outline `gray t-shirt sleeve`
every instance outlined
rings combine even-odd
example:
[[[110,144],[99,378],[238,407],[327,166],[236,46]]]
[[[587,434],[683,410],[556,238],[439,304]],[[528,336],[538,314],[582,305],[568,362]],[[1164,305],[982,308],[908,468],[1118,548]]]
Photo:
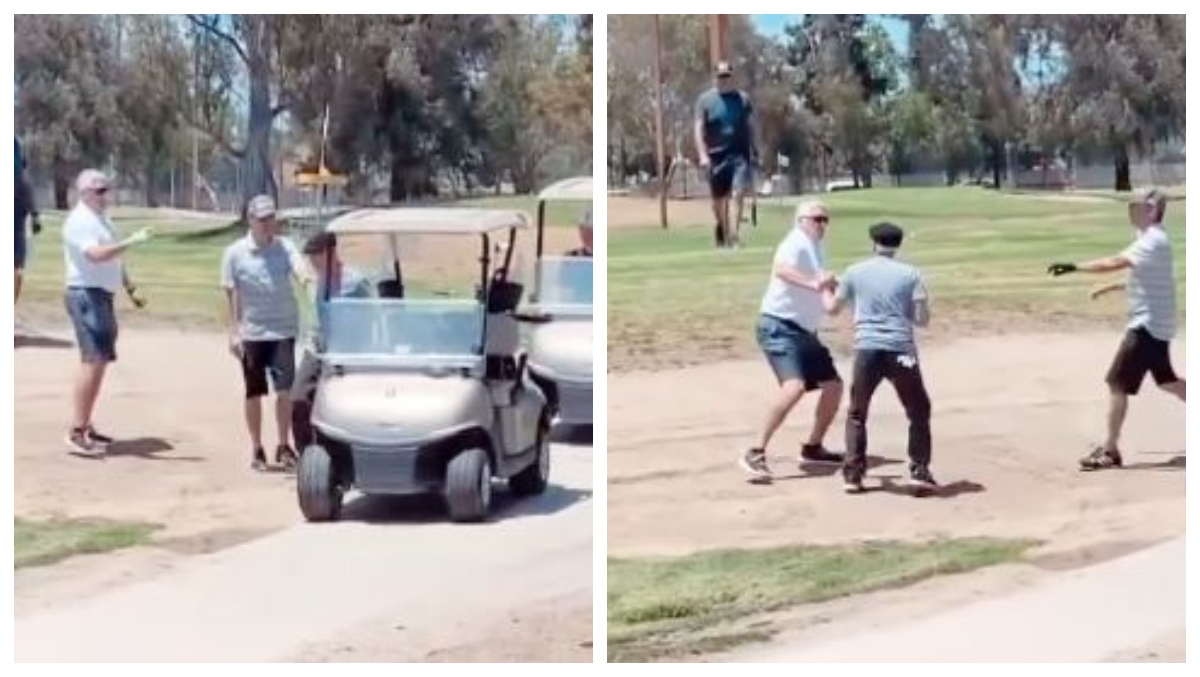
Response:
[[[711,92],[706,91],[697,98],[694,108],[694,114],[695,120],[704,123],[708,123],[708,113],[711,106]]]
[[[226,248],[223,254],[220,269],[220,284],[223,289],[233,289],[235,286],[234,263],[234,257],[233,246]]]

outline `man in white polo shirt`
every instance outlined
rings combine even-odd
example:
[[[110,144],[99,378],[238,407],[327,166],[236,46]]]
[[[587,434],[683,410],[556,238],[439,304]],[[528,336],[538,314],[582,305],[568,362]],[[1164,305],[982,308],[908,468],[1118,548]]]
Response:
[[[141,303],[121,261],[122,254],[131,247],[151,238],[151,229],[145,228],[121,241],[106,212],[109,187],[108,179],[98,170],[84,170],[77,179],[78,202],[66,220],[62,231],[66,277],[65,305],[73,325],[82,360],[73,391],[73,420],[66,441],[72,452],[89,456],[102,454],[113,439],[98,432],[92,422],[93,412],[108,364],[115,361],[118,326],[113,304],[113,295],[123,286],[137,305]]]
[[[800,463],[842,463],[843,455],[826,451],[823,442],[840,404],[843,387],[829,351],[818,338],[818,330],[825,312],[821,296],[825,289],[836,289],[837,281],[826,269],[822,242],[830,220],[827,206],[818,202],[804,202],[797,207],[794,225],[776,251],[770,281],[762,302],[757,331],[757,340],[778,380],[779,389],[766,417],[757,445],[748,450],[740,459],[741,467],[755,478],[768,479],[771,475],[766,456],[766,450],[773,435],[804,394],[809,391],[821,390],[810,438],[800,449]]]
[[[1076,271],[1101,274],[1129,270],[1127,283],[1108,284],[1093,290],[1093,300],[1113,291],[1127,290],[1129,299],[1129,320],[1126,333],[1106,376],[1110,392],[1107,436],[1106,442],[1080,461],[1081,469],[1087,471],[1118,467],[1124,465],[1118,444],[1125,420],[1130,396],[1137,395],[1148,372],[1162,390],[1185,401],[1186,380],[1176,374],[1171,361],[1169,344],[1176,332],[1176,290],[1171,243],[1162,223],[1166,208],[1166,195],[1156,188],[1135,193],[1128,205],[1129,220],[1135,231],[1135,241],[1118,255],[1080,264],[1052,263],[1047,271],[1056,277]]]

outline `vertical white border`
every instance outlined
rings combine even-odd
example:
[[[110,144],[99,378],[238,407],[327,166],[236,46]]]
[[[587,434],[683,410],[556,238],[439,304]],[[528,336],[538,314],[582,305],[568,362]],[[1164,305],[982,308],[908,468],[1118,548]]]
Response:
[[[607,147],[606,140],[607,118],[607,84],[606,71],[607,49],[607,14],[595,14],[593,19],[593,177],[602,179],[593,183],[595,191],[593,209],[595,223],[602,224],[595,239],[595,259],[599,264],[595,271],[594,306],[597,310],[593,318],[594,346],[593,369],[594,379],[593,474],[593,629],[594,635],[593,662],[604,664],[607,660],[607,430],[607,204]]]

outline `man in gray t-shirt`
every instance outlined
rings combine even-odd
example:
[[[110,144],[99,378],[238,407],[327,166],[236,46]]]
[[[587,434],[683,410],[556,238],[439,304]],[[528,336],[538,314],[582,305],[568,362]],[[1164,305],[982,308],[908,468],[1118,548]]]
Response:
[[[1174,338],[1176,326],[1176,291],[1171,244],[1162,223],[1166,207],[1166,195],[1156,188],[1134,194],[1128,205],[1130,222],[1135,231],[1135,240],[1121,254],[1080,264],[1062,262],[1050,264],[1048,272],[1055,277],[1075,272],[1108,273],[1129,270],[1128,282],[1105,285],[1093,291],[1092,298],[1097,299],[1108,293],[1127,289],[1129,298],[1129,320],[1126,333],[1106,376],[1110,392],[1107,440],[1080,461],[1082,470],[1096,470],[1121,466],[1123,461],[1118,444],[1126,416],[1129,397],[1138,393],[1147,373],[1151,374],[1161,389],[1185,401],[1186,381],[1177,375],[1171,362],[1169,343]]]
[[[291,391],[295,374],[295,342],[299,329],[299,311],[292,280],[305,280],[304,265],[294,245],[280,235],[274,201],[263,194],[252,199],[245,210],[250,229],[247,235],[226,247],[221,266],[221,285],[227,292],[230,349],[241,365],[245,388],[245,418],[253,449],[252,468],[262,471],[268,468],[262,440],[261,425],[262,413],[261,400],[268,392],[268,377],[276,395],[275,413],[278,433],[275,462],[290,470],[298,461],[289,441],[291,422]]]
[[[920,369],[914,334],[914,326],[927,326],[929,320],[928,293],[919,271],[913,266],[894,259],[903,239],[903,230],[891,223],[880,223],[869,229],[876,255],[850,267],[835,290],[828,288],[822,293],[826,311],[836,315],[845,304],[853,306],[855,331],[855,358],[846,428],[846,459],[842,469],[847,493],[861,493],[867,466],[867,437],[866,422],[871,401],[878,386],[886,379],[893,384],[909,420],[908,454],[911,483],[919,492],[931,491],[937,487],[929,468],[931,457],[930,402]]]

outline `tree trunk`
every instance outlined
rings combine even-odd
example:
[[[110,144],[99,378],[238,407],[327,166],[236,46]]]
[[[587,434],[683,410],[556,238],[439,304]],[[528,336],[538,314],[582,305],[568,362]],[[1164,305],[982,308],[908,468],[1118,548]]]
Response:
[[[1002,188],[1003,150],[1003,144],[997,141],[991,144],[992,148],[993,178],[993,188],[998,189]]]
[[[155,161],[151,158],[147,158],[143,170],[143,185],[145,205],[149,208],[155,208],[159,207],[157,196],[155,177]]]
[[[57,156],[53,161],[53,188],[55,207],[57,210],[64,211],[69,209],[68,197],[71,180],[70,171],[65,160]]]
[[[1115,180],[1115,191],[1127,192],[1132,190],[1130,162],[1127,145],[1123,144],[1117,144],[1114,150]]]
[[[265,194],[276,198],[277,188],[270,163],[271,133],[274,118],[270,95],[270,74],[268,62],[264,59],[253,59],[250,71],[250,90],[249,127],[245,154],[242,159],[244,180],[242,198],[247,201],[258,195]]]

